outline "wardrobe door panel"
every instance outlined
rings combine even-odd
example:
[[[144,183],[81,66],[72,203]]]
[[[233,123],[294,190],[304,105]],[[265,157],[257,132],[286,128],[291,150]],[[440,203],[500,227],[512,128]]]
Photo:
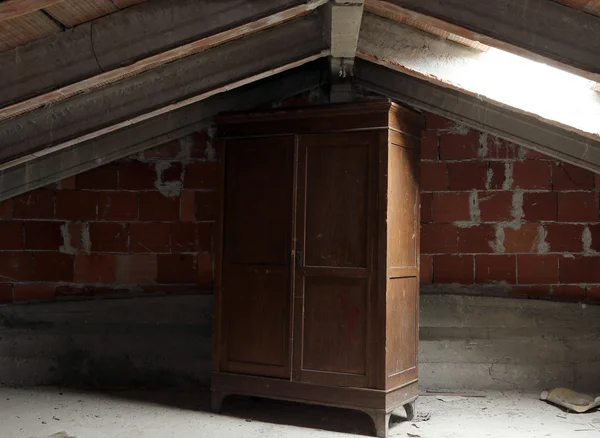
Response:
[[[371,132],[307,135],[299,137],[298,160],[298,188],[296,240],[297,258],[295,288],[294,379],[304,382],[337,386],[365,387],[370,384],[368,352],[372,331],[370,327],[370,313],[373,309],[374,219],[376,184],[376,159],[378,135]]]
[[[223,272],[221,343],[221,371],[276,377],[290,377],[290,323],[291,283],[290,260],[292,233],[294,140],[292,136],[235,140],[226,141],[225,217],[224,221]]]

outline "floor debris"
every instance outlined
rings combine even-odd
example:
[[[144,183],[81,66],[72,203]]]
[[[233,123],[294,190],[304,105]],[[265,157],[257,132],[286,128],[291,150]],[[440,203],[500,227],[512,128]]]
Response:
[[[579,393],[567,388],[555,388],[551,390],[546,390],[541,393],[540,399],[565,408],[572,412],[583,413],[600,406],[600,397],[593,397],[587,394]]]

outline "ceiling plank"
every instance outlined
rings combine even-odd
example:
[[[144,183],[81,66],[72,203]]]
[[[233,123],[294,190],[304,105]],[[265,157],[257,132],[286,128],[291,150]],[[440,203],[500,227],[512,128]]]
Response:
[[[318,61],[236,89],[212,96],[206,99],[144,121],[121,130],[77,144],[70,148],[63,148],[47,154],[27,156],[10,166],[4,165],[0,170],[0,201],[58,181],[63,179],[159,145],[168,141],[179,138],[199,130],[211,122],[210,118],[223,111],[250,109],[254,107],[287,98],[323,85],[323,63]]]
[[[379,6],[398,7],[436,18],[437,27],[447,23],[452,27],[441,27],[445,30],[467,38],[542,62],[552,62],[557,66],[600,82],[600,38],[593,37],[600,34],[600,18],[549,0],[389,0],[367,0],[368,4],[379,4]]]
[[[600,142],[592,140],[579,134],[547,123],[534,117],[520,113],[492,102],[451,89],[434,84],[426,80],[417,78],[362,59],[357,59],[355,70],[355,78],[358,86],[418,108],[458,121],[475,129],[487,132],[561,160],[562,160],[600,174]]]
[[[9,20],[0,23],[0,52],[4,52],[19,46],[27,44],[31,42],[45,37],[61,30],[61,27],[55,22],[40,12],[36,12],[25,15]],[[3,68],[5,66],[0,63]]]
[[[89,91],[105,86],[122,79],[140,74],[170,62],[196,54],[233,40],[262,31],[307,14],[320,5],[324,4],[326,0],[320,0],[307,4],[299,5],[260,19],[207,37],[146,58],[127,66],[108,71],[38,96],[0,109],[0,121],[8,119],[34,110],[42,106],[52,104]]]
[[[119,10],[111,0],[65,0],[54,5],[46,7],[45,10],[54,18],[67,27],[73,27],[81,24],[115,12]]]
[[[0,3],[0,22],[11,19],[37,11],[64,1],[65,0],[6,0]]]

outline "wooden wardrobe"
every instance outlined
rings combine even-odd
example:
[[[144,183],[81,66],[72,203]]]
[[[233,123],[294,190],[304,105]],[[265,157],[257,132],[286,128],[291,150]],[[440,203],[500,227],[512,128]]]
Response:
[[[375,422],[378,437],[386,437],[391,411],[403,405],[412,418],[417,391],[419,256],[419,167],[422,118],[418,113],[385,100],[375,99],[351,103],[232,114],[218,118],[218,131],[224,151],[221,218],[219,222],[214,347],[214,371],[211,384],[213,409],[219,411],[223,398],[229,394],[241,394],[358,409],[367,412]]]

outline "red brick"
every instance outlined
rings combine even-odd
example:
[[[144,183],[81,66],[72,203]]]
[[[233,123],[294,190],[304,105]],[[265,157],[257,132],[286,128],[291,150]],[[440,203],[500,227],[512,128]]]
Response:
[[[420,284],[424,285],[433,284],[433,257],[429,255],[425,255],[421,254],[420,257]]]
[[[541,225],[537,223],[526,223],[520,225],[520,228],[514,229],[507,227],[504,228],[504,247],[506,253],[536,253],[539,242],[539,229]]]
[[[44,301],[53,300],[56,295],[56,285],[52,284],[14,284],[14,302],[23,301]]]
[[[213,189],[217,187],[220,173],[218,163],[205,161],[200,161],[198,162],[191,162],[186,166],[184,182],[184,187],[187,189]]]
[[[422,131],[421,158],[423,160],[439,160],[439,140],[438,133],[434,131]]]
[[[559,163],[555,162],[553,165],[553,186],[554,190],[590,190],[594,188],[594,173],[567,163]]]
[[[129,238],[127,225],[122,223],[108,222],[94,222],[89,224],[89,228],[91,247],[91,251],[98,252],[128,252],[128,242]]]
[[[196,223],[173,223],[171,226],[171,251],[175,253],[197,251],[198,243],[198,229]]]
[[[57,252],[34,252],[34,264],[35,268],[34,275],[28,280],[47,282],[69,282],[73,281],[73,264],[74,256]]]
[[[56,194],[56,217],[60,219],[83,220],[92,220],[96,219],[97,200],[97,193],[92,191],[70,190],[59,190]]]
[[[132,223],[130,226],[130,252],[139,253],[170,252],[170,223]]]
[[[544,154],[533,149],[526,149],[526,153],[525,158],[528,159],[552,159],[548,155]]]
[[[210,136],[207,129],[193,134],[188,138],[192,145],[191,150],[191,158],[197,158],[208,159],[212,161],[219,155],[218,146],[218,142],[214,142]],[[184,141],[188,141],[187,137]]]
[[[551,284],[558,283],[558,255],[528,255],[517,255],[518,271],[518,284]]]
[[[548,192],[544,193],[523,193],[523,208],[524,218],[531,221],[553,221],[557,220],[558,214],[558,209],[557,192]]]
[[[546,241],[549,245],[551,252],[583,252],[583,246],[582,237],[585,225],[556,223],[548,223],[544,225],[547,233],[546,237]]]
[[[54,191],[49,189],[42,188],[18,196],[14,198],[13,211],[13,216],[16,218],[27,218],[48,219],[54,217]]]
[[[598,221],[598,195],[594,192],[562,192],[558,194],[558,220],[565,222],[594,222]]]
[[[548,161],[526,160],[528,161],[516,162],[513,165],[513,187],[528,190],[552,189],[551,167]]]
[[[157,191],[150,192],[144,192],[140,193],[140,197],[139,216],[141,221],[175,221],[179,219],[179,198],[175,197],[167,197]]]
[[[442,160],[454,160],[477,159],[480,147],[479,140],[479,133],[471,130],[466,135],[455,133],[442,133],[440,140],[440,156]]]
[[[78,254],[75,258],[74,281],[78,283],[97,284],[111,284],[115,282],[115,274],[116,262],[115,255],[109,254]]]
[[[432,218],[434,222],[444,222],[467,221],[471,220],[470,210],[469,193],[433,193],[432,212]]]
[[[476,162],[467,162],[447,163],[448,169],[448,186],[449,190],[458,190],[462,191],[467,190],[484,190],[485,188],[487,176],[487,162],[474,161]]]
[[[108,191],[98,193],[98,220],[119,221],[132,221],[138,219],[138,193],[134,192],[120,191]]]
[[[493,192],[479,193],[479,204],[481,221],[490,222],[507,221],[512,219],[512,206],[513,192],[509,191],[505,191],[501,192]]]
[[[584,300],[586,296],[586,291],[585,287],[580,286],[563,285],[559,286],[553,286],[552,291],[552,297],[556,299],[565,300],[574,300],[578,301],[580,300]]]
[[[8,199],[10,200],[1,201],[0,204],[0,219],[11,219],[13,216],[13,199]]]
[[[485,224],[466,228],[458,228],[458,253],[490,253],[494,252],[493,245],[496,240],[496,229],[494,225]]]
[[[195,216],[197,221],[212,221],[216,219],[218,204],[217,193],[213,191],[208,192],[195,192]]]
[[[600,257],[560,257],[560,283],[600,283]]]
[[[495,159],[514,159],[519,158],[520,151],[520,147],[513,143],[499,138],[491,135],[487,135],[487,152],[484,157]]]
[[[172,227],[171,246],[172,252],[186,252],[209,251],[211,250],[212,232],[212,223],[173,223]]]
[[[27,252],[0,252],[0,281],[31,281],[34,273],[33,256]]]
[[[157,261],[157,256],[154,254],[136,254],[134,255],[120,255],[116,256],[116,282],[120,284],[133,284],[137,285],[152,284],[156,283],[158,266]]]
[[[446,163],[440,162],[422,162],[420,169],[420,191],[445,191],[447,187]]]
[[[0,305],[9,304],[13,302],[13,286],[12,284],[0,283]]]
[[[600,301],[600,286],[587,286],[586,289],[586,298],[587,300],[596,301]]]
[[[195,209],[194,202],[195,192],[188,190],[183,190],[180,197],[180,220],[184,222],[195,222]]]
[[[62,222],[57,222],[27,221],[25,224],[25,249],[44,250],[50,250],[57,251],[63,244],[63,239],[61,229]]]
[[[504,282],[510,284],[514,284],[516,281],[516,256],[510,255],[477,255],[475,259],[476,269],[476,284],[482,284]]]
[[[421,227],[420,242],[421,252],[426,254],[453,253],[457,253],[457,230],[455,224],[432,223],[430,224],[423,224]]]
[[[197,262],[195,256],[190,254],[161,254],[157,256],[158,258],[158,283],[196,283],[198,274],[197,269]]]
[[[600,190],[600,174],[594,174],[595,180],[595,186],[596,190]]]
[[[489,185],[489,189],[495,190],[498,189],[502,189],[505,181],[505,172],[506,164],[503,162],[489,162],[489,170],[488,170],[491,174]]]
[[[76,188],[83,189],[101,190],[112,189],[117,189],[117,166],[114,162],[109,164],[87,171],[76,176]]]
[[[211,253],[198,253],[197,258],[198,284],[206,286],[212,286],[214,277],[213,271],[213,259]]]
[[[517,286],[512,288],[511,296],[518,298],[546,298],[551,296],[552,286],[548,285],[536,285],[534,286]]]
[[[590,232],[591,238],[591,242],[590,249],[594,251],[600,252],[600,224],[591,224],[593,225],[588,225],[588,228]]]
[[[162,145],[146,150],[143,154],[145,158],[174,158],[178,157],[181,152],[181,146],[180,141],[178,138],[177,140],[173,140]]]
[[[155,185],[157,178],[155,167],[153,164],[141,162],[136,160],[130,160],[119,163],[119,188],[127,190],[143,190],[156,189]]]
[[[427,112],[423,112],[426,119],[426,130],[442,130],[451,129],[455,127],[456,123],[451,120],[439,115]]]
[[[473,284],[474,280],[474,273],[473,256],[459,255],[438,255],[433,257],[434,265],[434,283],[439,284],[455,283],[464,284]]]
[[[0,250],[19,250],[23,249],[23,227],[22,222],[11,221],[9,222],[0,222]]]
[[[420,193],[420,199],[421,203],[420,212],[420,220],[422,223],[431,222],[432,218],[432,206],[433,194],[429,193]]]

